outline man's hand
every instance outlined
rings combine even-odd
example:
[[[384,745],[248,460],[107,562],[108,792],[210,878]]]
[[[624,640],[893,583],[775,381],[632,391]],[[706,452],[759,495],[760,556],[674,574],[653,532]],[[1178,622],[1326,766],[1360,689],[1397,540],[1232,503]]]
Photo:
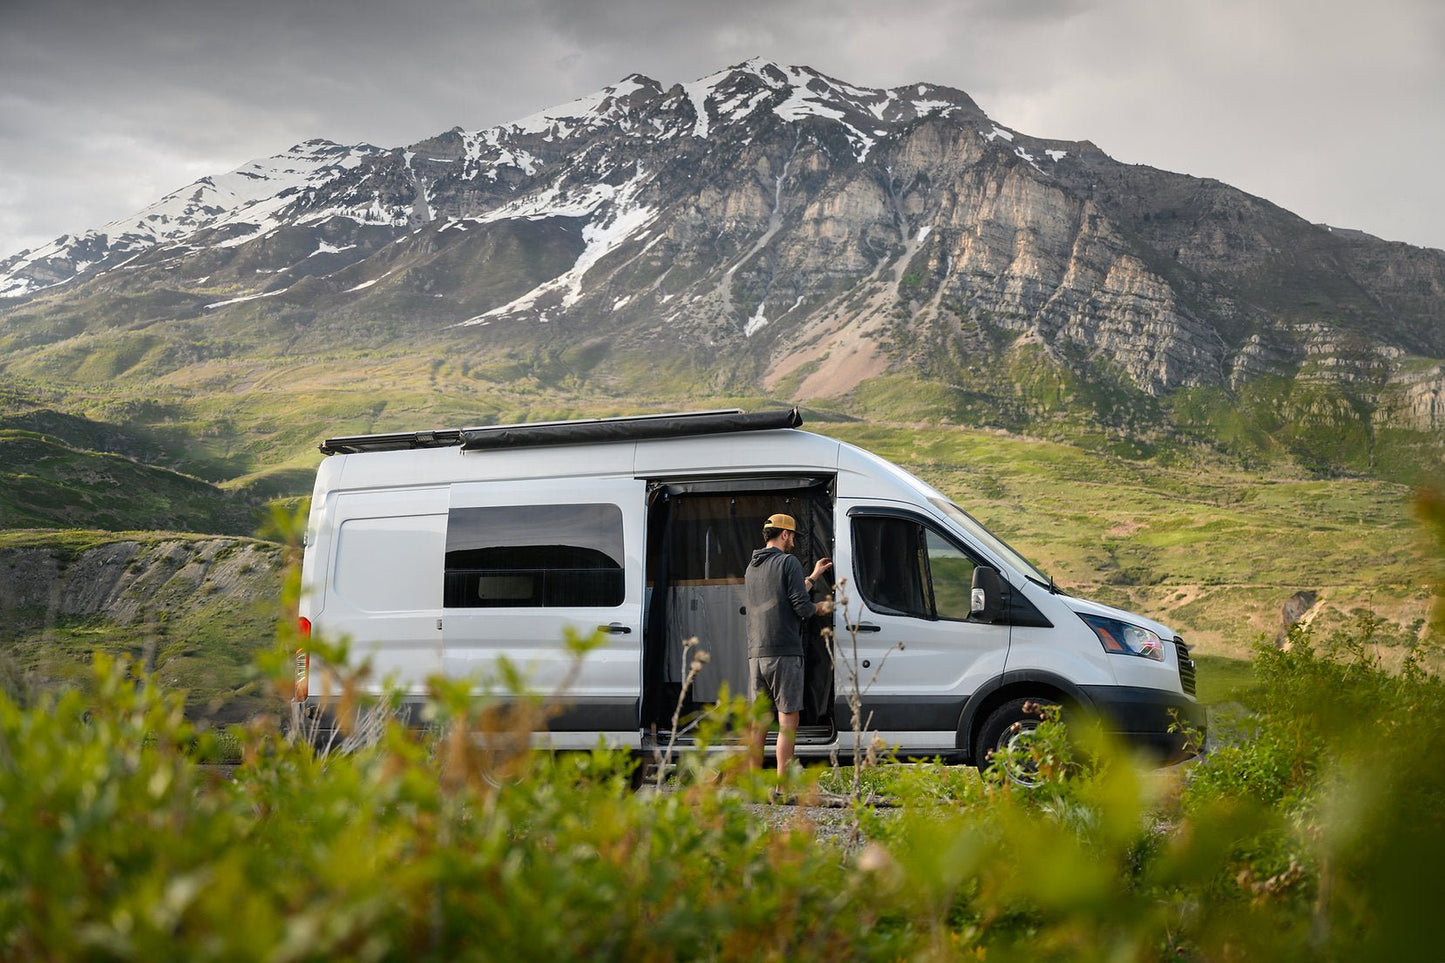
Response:
[[[829,558],[821,558],[816,561],[812,574],[809,576],[809,580],[816,583],[822,574],[833,568],[833,561]]]

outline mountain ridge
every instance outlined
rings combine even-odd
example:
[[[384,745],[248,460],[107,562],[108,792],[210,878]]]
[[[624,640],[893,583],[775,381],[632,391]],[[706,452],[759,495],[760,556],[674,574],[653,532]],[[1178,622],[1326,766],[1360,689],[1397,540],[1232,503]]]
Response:
[[[651,94],[665,110],[682,113],[673,127],[658,129],[663,135],[707,138],[714,129],[745,119],[757,104],[758,87],[745,81],[762,81],[768,91],[787,91],[788,97],[770,108],[785,120],[824,115],[849,120],[849,135],[865,158],[871,141],[862,128],[869,120],[893,124],[920,118],[927,111],[960,111],[992,128],[988,136],[1012,140],[1020,135],[994,124],[964,92],[929,84],[912,84],[882,91],[840,83],[807,67],[784,67],[756,58],[689,83],[664,89],[657,81],[635,73],[595,93],[514,121],[474,132],[458,126],[406,148],[383,149],[366,143],[349,147],[318,137],[269,158],[254,160],[226,174],[206,176],[174,192],[134,216],[120,218],[79,235],[64,235],[38,249],[22,251],[0,262],[0,298],[20,298],[85,275],[104,261],[92,254],[97,247],[109,253],[130,254],[156,244],[179,241],[203,230],[227,227],[252,214],[263,229],[281,204],[306,189],[317,191],[341,172],[399,151],[410,161],[454,136],[463,142],[461,178],[497,180],[505,167],[535,174],[538,160],[528,151],[515,151],[508,145],[522,135],[539,135],[543,141],[562,141],[582,130],[598,130],[610,124],[627,125],[627,105],[640,93]],[[381,217],[371,208],[373,223],[394,223],[411,218],[401,205]],[[367,221],[367,208],[339,208],[323,212]],[[73,262],[73,273],[44,269],[48,262]],[[811,97],[789,81],[806,76]],[[260,184],[279,184],[272,193],[247,188]],[[219,243],[234,245],[257,236],[253,233]],[[915,91],[918,100],[903,99],[901,91]],[[304,204],[297,209],[303,223],[308,212]],[[1020,146],[1019,156],[1033,158]]]
[[[203,353],[325,352],[340,342],[482,356],[533,344],[682,359],[709,371],[712,387],[750,386],[800,399],[847,399],[874,379],[903,371],[950,388],[955,418],[1023,430],[1080,417],[1135,436],[1179,432],[1258,447],[1262,437],[1324,467],[1373,468],[1389,444],[1439,466],[1445,404],[1445,253],[1318,226],[1220,181],[1118,163],[1092,144],[1035,138],[992,121],[966,93],[923,83],[882,90],[854,86],[805,68],[753,60],[671,87],[637,74],[569,103],[478,132],[457,127],[402,149],[314,141],[176,191],[128,222],[0,263],[0,370],[15,376],[55,371],[80,338],[128,339],[145,365],[119,368],[158,377]]]

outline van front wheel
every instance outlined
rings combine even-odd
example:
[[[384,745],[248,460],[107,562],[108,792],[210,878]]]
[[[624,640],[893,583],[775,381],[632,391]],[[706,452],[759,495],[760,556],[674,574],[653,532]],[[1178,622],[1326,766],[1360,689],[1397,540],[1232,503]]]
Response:
[[[975,758],[981,772],[993,765],[993,755],[1015,749],[1026,750],[1029,741],[1042,720],[1047,709],[1059,705],[1056,701],[1040,696],[1014,699],[999,706],[987,718],[980,732]],[[1010,758],[1005,772],[1011,781],[1024,786],[1035,786],[1039,781],[1033,761]]]

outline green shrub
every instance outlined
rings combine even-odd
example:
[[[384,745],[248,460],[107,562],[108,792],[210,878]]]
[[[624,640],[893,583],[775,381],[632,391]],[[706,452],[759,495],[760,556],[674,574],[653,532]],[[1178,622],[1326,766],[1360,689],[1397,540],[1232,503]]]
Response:
[[[761,781],[690,755],[663,793],[630,789],[631,758],[609,750],[569,754],[515,752],[504,767],[485,734],[501,702],[471,699],[467,686],[437,684],[435,733],[386,724],[373,745],[323,756],[267,723],[231,733],[243,761],[230,773],[206,764],[222,747],[184,721],[181,698],[100,657],[92,696],[50,694],[29,710],[0,698],[0,950],[3,958],[371,958],[862,959],[924,956],[1050,959],[1414,959],[1440,945],[1439,924],[1425,905],[1442,848],[1442,783],[1435,760],[1445,723],[1438,680],[1320,654],[1300,635],[1288,651],[1257,654],[1261,698],[1253,728],[1189,766],[1150,772],[1096,732],[1047,720],[1029,746],[1038,756],[1036,787],[934,764],[869,770],[867,801],[851,812],[865,839],[825,845],[806,819],[765,820]],[[803,796],[852,777],[826,770],[801,778]]]
[[[91,686],[62,693],[0,694],[0,959],[629,959],[1356,960],[1436,958],[1445,944],[1445,916],[1434,911],[1435,878],[1445,859],[1445,686],[1411,661],[1388,673],[1373,656],[1366,624],[1356,635],[1317,646],[1307,631],[1255,652],[1248,716],[1211,734],[1219,744],[1188,765],[1151,771],[1094,727],[1047,717],[1011,762],[982,777],[934,764],[868,770],[845,818],[852,831],[824,838],[806,811],[767,806],[765,779],[689,749],[664,791],[633,791],[631,757],[608,749],[560,755],[530,751],[524,738],[545,703],[473,696],[469,682],[433,681],[430,730],[407,729],[342,679],[344,698],[382,722],[348,752],[319,752],[265,717],[221,740],[185,721],[183,697],[98,654]],[[811,772],[795,780],[800,800],[855,783],[853,772]],[[286,627],[270,665],[283,680],[295,641]],[[699,729],[714,746],[737,721],[718,717]],[[238,757],[234,771],[202,761]]]

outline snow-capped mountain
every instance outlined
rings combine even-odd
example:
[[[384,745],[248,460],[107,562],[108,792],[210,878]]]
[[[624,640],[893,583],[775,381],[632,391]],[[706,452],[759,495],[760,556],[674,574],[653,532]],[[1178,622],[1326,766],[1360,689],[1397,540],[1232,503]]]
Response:
[[[226,174],[205,177],[165,197],[132,217],[119,219],[78,236],[64,235],[47,245],[0,262],[0,297],[22,297],[117,265],[133,255],[161,245],[183,244],[203,231],[219,231],[225,236],[206,235],[207,246],[237,246],[292,224],[314,224],[336,215],[362,224],[406,227],[435,220],[429,201],[435,196],[443,209],[457,206],[452,198],[437,197],[438,189],[456,184],[507,185],[568,158],[567,146],[614,132],[651,145],[687,138],[708,140],[757,122],[760,110],[785,123],[817,118],[837,122],[859,163],[866,160],[875,143],[901,125],[932,115],[966,117],[981,123],[986,136],[1012,142],[1017,135],[990,124],[970,99],[956,90],[924,84],[895,90],[873,90],[840,83],[809,69],[756,60],[668,90],[638,74],[594,94],[499,127],[472,132],[458,128],[406,151],[388,151],[368,145],[346,147],[323,140],[308,141],[272,158],[256,160]],[[495,221],[515,217],[588,216],[612,199],[615,191],[553,187],[518,195],[513,203],[455,213],[457,220]],[[412,195],[388,192],[380,167],[399,166],[401,175],[410,175]],[[365,167],[360,186],[337,195],[338,181]],[[1044,148],[1042,155],[1056,162],[1066,152]],[[1017,154],[1035,164],[1037,160],[1020,145]]]
[[[276,157],[253,161],[224,175],[208,176],[166,196],[133,217],[117,220],[79,236],[65,235],[36,250],[23,252],[0,264],[0,297],[24,296],[96,272],[156,246],[182,242],[204,230],[218,230],[230,235],[213,243],[226,247],[244,243],[282,223],[281,215],[303,189],[317,188],[381,150],[365,146],[346,148],[320,139],[297,146]]]
[[[991,119],[963,92],[923,83],[883,91],[850,85],[807,68],[755,60],[671,87],[637,74],[573,102],[486,131],[455,129],[402,149],[314,142],[183,188],[135,216],[0,262],[0,366],[17,370],[59,336],[56,329],[102,331],[119,322],[165,339],[220,325],[231,352],[284,330],[289,351],[344,343],[445,340],[455,352],[528,339],[684,355],[725,375],[800,398],[841,396],[881,373],[905,367],[984,400],[989,416],[1027,421],[1041,402],[1018,384],[1047,370],[1051,405],[1078,402],[1070,383],[1106,383],[1146,400],[1197,390],[1229,393],[1265,375],[1297,385],[1326,385],[1341,404],[1434,432],[1445,425],[1445,254],[1318,226],[1219,182],[1118,163],[1091,144],[1033,137]],[[1128,420],[1128,405],[1100,394],[1087,401],[1108,417]]]

